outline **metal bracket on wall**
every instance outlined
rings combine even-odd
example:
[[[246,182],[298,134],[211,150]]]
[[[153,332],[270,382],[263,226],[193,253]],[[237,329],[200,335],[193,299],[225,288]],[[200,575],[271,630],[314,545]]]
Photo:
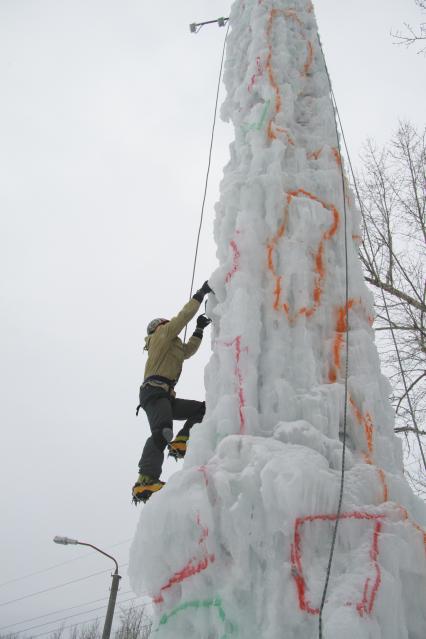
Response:
[[[228,18],[220,17],[219,19],[197,23],[192,23],[189,25],[191,34],[192,33],[198,33],[198,32],[204,25],[213,24],[217,23],[219,27],[224,27],[228,21],[230,19]]]

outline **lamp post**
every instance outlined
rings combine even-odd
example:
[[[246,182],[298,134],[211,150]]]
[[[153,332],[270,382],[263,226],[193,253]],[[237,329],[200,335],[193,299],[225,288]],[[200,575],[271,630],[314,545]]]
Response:
[[[80,545],[89,547],[95,550],[109,558],[115,563],[115,571],[112,575],[112,582],[106,616],[102,635],[102,639],[109,639],[110,635],[119,584],[121,577],[118,573],[118,564],[115,558],[90,543],[81,542],[77,540],[66,537],[59,536],[55,536],[53,540],[56,543],[66,545]]]

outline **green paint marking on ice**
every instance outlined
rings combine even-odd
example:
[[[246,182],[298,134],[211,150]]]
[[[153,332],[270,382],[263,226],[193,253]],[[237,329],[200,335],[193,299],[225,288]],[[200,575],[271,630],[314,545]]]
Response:
[[[154,632],[158,632],[161,626],[167,624],[171,618],[184,611],[191,609],[199,610],[200,609],[208,609],[215,608],[219,615],[220,620],[224,623],[226,630],[220,639],[228,639],[230,635],[236,630],[235,626],[231,622],[227,621],[225,613],[223,608],[221,599],[218,597],[204,600],[196,600],[184,603],[178,606],[168,613],[163,614],[160,620],[158,628]]]
[[[256,123],[248,124],[250,123],[242,123],[241,127],[245,133],[251,130],[259,130],[264,127],[265,122],[270,106],[271,101],[270,99],[265,102],[259,121]]]

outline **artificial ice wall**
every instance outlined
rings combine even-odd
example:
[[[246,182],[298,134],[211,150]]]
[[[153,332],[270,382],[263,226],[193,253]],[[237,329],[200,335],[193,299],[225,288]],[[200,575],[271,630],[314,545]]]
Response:
[[[403,476],[401,446],[393,431],[394,417],[388,399],[390,386],[381,373],[374,341],[372,297],[364,282],[356,249],[360,240],[359,215],[343,175],[328,78],[319,42],[313,7],[308,0],[236,0],[232,8],[225,69],[227,96],[221,115],[233,123],[235,138],[223,178],[214,229],[219,267],[209,280],[216,294],[209,297],[208,312],[213,319],[212,355],[205,373],[207,413],[203,423],[194,428],[184,466],[143,508],[131,552],[129,573],[135,592],[150,592],[154,607],[154,635],[160,639],[232,639],[313,639],[318,636],[318,619],[340,490],[343,430],[346,413],[347,445],[343,502],[327,596],[323,611],[323,637],[336,639],[425,639],[426,631],[426,507],[412,493]]]

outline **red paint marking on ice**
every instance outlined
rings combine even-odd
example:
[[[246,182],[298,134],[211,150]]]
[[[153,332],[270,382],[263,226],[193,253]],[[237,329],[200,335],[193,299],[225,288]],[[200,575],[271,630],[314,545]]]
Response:
[[[208,535],[208,528],[202,526],[199,513],[197,513],[196,521],[198,526],[201,528],[202,533],[200,538],[198,542],[200,545],[207,539]]]
[[[379,536],[382,529],[382,521],[385,515],[376,515],[359,511],[340,514],[339,520],[362,520],[374,522],[373,537],[369,555],[375,574],[373,581],[370,576],[366,580],[363,587],[361,601],[355,604],[348,602],[344,605],[350,606],[355,605],[358,612],[362,617],[365,614],[371,614],[381,582],[381,570],[378,562],[379,546]],[[300,609],[310,614],[318,615],[321,610],[317,607],[313,607],[308,600],[306,582],[303,571],[302,562],[302,544],[301,540],[302,534],[302,528],[305,524],[317,521],[330,522],[336,521],[337,515],[315,515],[297,518],[295,522],[293,542],[291,549],[292,577],[295,581]]]
[[[257,78],[259,78],[263,75],[264,71],[260,56],[256,56],[256,71],[252,76],[251,80],[248,86],[248,91],[251,92],[253,88]]]
[[[366,582],[363,595],[362,606],[358,605],[357,609],[362,617],[364,613],[371,614],[374,604],[376,596],[382,580],[380,566],[378,562],[379,546],[378,547],[379,538],[382,528],[382,521],[378,520],[375,525],[373,535],[373,543],[370,552],[370,557],[374,566],[375,572],[376,574],[369,598],[368,597],[368,592],[369,580]]]
[[[204,464],[197,469],[202,473],[205,483],[206,488],[207,487],[209,483],[209,480],[206,466]]]
[[[240,422],[240,434],[244,434],[245,432],[246,423],[244,411],[245,409],[245,398],[243,382],[243,377],[240,365],[241,354],[243,350],[246,352],[248,351],[247,347],[242,350],[241,343],[241,336],[237,336],[235,339],[230,342],[225,342],[224,345],[228,347],[235,346],[235,354],[236,362],[235,373],[238,385],[239,414]]]
[[[237,244],[235,240],[231,240],[230,244],[233,252],[233,264],[232,268],[227,274],[225,280],[228,283],[233,276],[239,269],[240,252],[238,248]]]
[[[170,578],[161,588],[159,594],[152,598],[155,605],[164,602],[163,593],[167,590],[193,576],[207,569],[211,563],[215,562],[215,555],[208,553],[205,543],[209,533],[208,528],[202,526],[198,512],[196,520],[197,525],[201,528],[201,535],[198,543],[202,548],[204,555],[200,560],[193,556],[182,569],[174,573]]]
[[[283,310],[287,316],[291,325],[295,322],[299,316],[311,317],[317,310],[320,305],[323,292],[324,281],[326,273],[325,269],[324,258],[325,242],[331,240],[336,233],[339,226],[340,218],[340,214],[334,205],[323,200],[309,192],[303,189],[299,189],[287,193],[286,202],[284,208],[284,220],[277,232],[267,245],[267,255],[268,267],[270,271],[275,279],[274,296],[273,306],[275,310]],[[312,295],[313,301],[310,307],[304,307],[291,311],[288,303],[282,301],[282,276],[277,274],[274,264],[274,255],[279,241],[285,234],[288,222],[289,206],[293,198],[302,196],[319,203],[324,208],[330,212],[332,216],[332,221],[330,227],[323,233],[318,247],[314,256],[314,287]]]
[[[243,434],[245,431],[245,414],[244,416],[245,399],[243,387],[243,382],[242,375],[240,367],[241,345],[241,339],[242,338],[238,337],[236,343],[236,358],[237,362],[236,373],[238,379],[239,387],[238,393],[239,399],[240,430],[240,434]]]

